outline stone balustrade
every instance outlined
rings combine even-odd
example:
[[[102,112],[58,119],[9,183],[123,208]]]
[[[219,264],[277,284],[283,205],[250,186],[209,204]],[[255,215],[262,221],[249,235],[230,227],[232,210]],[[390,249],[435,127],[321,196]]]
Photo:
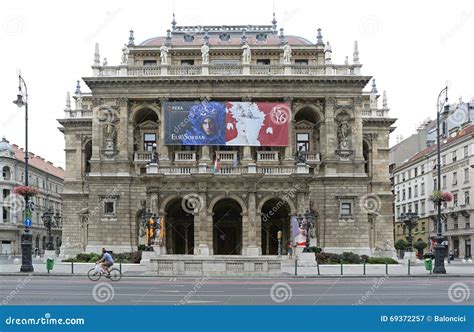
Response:
[[[257,161],[260,162],[278,162],[279,158],[279,154],[278,151],[257,151]]]
[[[123,76],[127,77],[144,76],[194,76],[198,75],[207,76],[217,76],[224,75],[228,76],[251,75],[257,76],[290,75],[304,75],[311,76],[338,75],[347,76],[360,75],[360,65],[335,65],[331,64],[319,65],[293,64],[287,64],[265,65],[259,64],[255,65],[245,64],[207,64],[203,65],[163,65],[141,66],[129,66],[125,65],[117,66],[93,66],[93,76],[104,77],[116,77]]]
[[[175,159],[174,157],[175,162],[195,162],[196,160],[196,153],[193,151],[176,151],[175,154]]]
[[[237,162],[237,151],[216,151],[216,154],[220,162],[229,162],[234,163],[236,160]]]

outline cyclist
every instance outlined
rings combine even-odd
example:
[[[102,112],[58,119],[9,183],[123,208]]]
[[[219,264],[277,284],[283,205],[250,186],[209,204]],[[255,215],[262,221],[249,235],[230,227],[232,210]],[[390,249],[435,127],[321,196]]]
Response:
[[[110,278],[110,274],[109,269],[114,263],[113,257],[112,257],[110,253],[109,254],[105,248],[102,248],[102,252],[103,254],[102,258],[98,261],[96,262],[97,264],[101,263],[101,265],[105,272],[107,272],[106,278]]]

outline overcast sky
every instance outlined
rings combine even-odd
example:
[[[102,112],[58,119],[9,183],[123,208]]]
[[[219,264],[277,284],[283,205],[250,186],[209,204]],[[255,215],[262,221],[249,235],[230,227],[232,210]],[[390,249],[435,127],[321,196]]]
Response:
[[[279,28],[283,26],[286,34],[298,35],[315,42],[317,28],[321,27],[324,41],[330,41],[333,49],[333,63],[343,63],[346,54],[352,59],[353,40],[358,40],[363,74],[376,77],[379,93],[387,89],[391,117],[398,118],[397,129],[392,135],[390,143],[394,144],[396,135],[410,136],[423,119],[436,117],[436,102],[438,94],[448,79],[451,83],[450,100],[454,102],[461,97],[466,101],[474,97],[472,82],[474,78],[473,62],[474,6],[472,1],[329,1],[242,0],[238,1],[177,0],[173,1],[40,1],[24,0],[20,2],[0,2],[0,34],[1,54],[0,107],[1,115],[0,134],[12,142],[24,147],[24,110],[19,110],[12,102],[16,97],[18,84],[17,73],[19,68],[27,84],[29,93],[30,133],[29,147],[31,151],[58,165],[64,166],[64,139],[58,128],[57,118],[63,117],[67,90],[73,94],[76,80],[91,75],[95,41],[99,43],[101,58],[107,57],[109,65],[119,65],[122,45],[128,40],[128,31],[134,28],[136,44],[151,37],[164,35],[171,24],[173,7],[176,13],[177,25],[270,24],[274,6]]]

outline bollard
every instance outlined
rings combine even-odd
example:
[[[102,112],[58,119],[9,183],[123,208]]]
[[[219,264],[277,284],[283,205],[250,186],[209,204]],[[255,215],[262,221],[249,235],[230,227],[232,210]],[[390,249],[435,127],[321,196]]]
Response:
[[[295,259],[295,276],[297,276],[297,259]]]
[[[386,263],[385,266],[385,272],[387,276],[388,274],[388,263]]]
[[[320,267],[318,261],[317,263],[317,269],[318,277],[320,274]]]
[[[71,274],[74,274],[74,262],[71,261]]]
[[[341,275],[343,275],[343,264],[341,261]]]
[[[120,273],[122,273],[122,261],[121,263],[120,261],[119,266]]]
[[[363,275],[366,275],[366,264],[364,261],[363,266]]]
[[[410,275],[410,260],[408,260],[408,275]]]

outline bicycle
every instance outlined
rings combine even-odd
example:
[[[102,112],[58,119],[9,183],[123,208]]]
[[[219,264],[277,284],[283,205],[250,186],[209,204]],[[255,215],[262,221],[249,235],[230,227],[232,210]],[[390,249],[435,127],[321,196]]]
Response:
[[[101,266],[98,273],[96,268],[94,268],[90,269],[87,274],[89,280],[94,281],[98,281],[103,275],[106,276],[107,274]],[[122,272],[119,269],[115,268],[110,268],[109,271],[109,279],[112,281],[117,281],[121,280],[122,276]]]

